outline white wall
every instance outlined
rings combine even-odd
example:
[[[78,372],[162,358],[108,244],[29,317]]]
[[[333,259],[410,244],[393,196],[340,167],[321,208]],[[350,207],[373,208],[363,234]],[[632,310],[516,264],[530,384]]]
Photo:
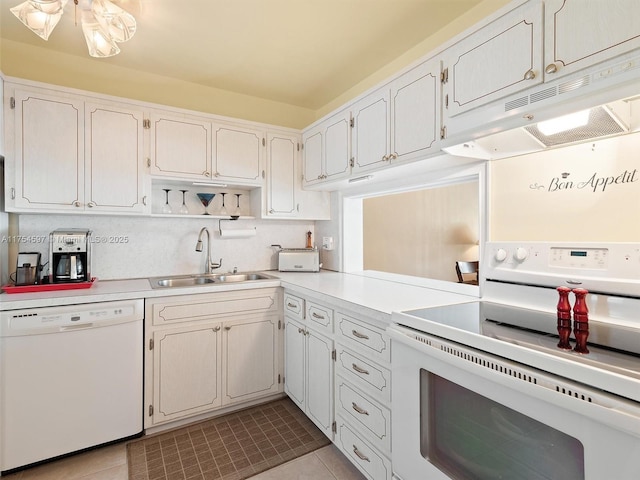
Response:
[[[300,248],[305,246],[307,230],[314,232],[313,222],[300,221],[242,220],[222,223],[229,228],[257,228],[257,233],[255,237],[232,239],[221,239],[217,233],[218,221],[214,219],[106,216],[20,215],[18,219],[19,225],[19,235],[23,238],[33,237],[31,242],[21,242],[18,246],[19,251],[40,251],[47,260],[49,253],[49,232],[63,228],[86,228],[93,231],[94,240],[92,252],[92,275],[102,280],[199,273],[204,271],[205,252],[195,252],[197,237],[201,227],[208,226],[212,236],[212,258],[216,261],[222,258],[224,266],[218,271],[225,272],[237,267],[239,271],[264,270],[277,269],[277,256],[272,244]],[[96,243],[103,236],[107,242]],[[11,264],[9,271],[15,271],[15,264]],[[126,241],[115,242],[126,237]]]

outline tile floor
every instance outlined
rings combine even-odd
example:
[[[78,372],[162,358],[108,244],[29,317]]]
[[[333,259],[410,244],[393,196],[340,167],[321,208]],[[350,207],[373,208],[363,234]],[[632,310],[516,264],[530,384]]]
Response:
[[[127,462],[125,442],[109,446],[73,456],[6,476],[1,478],[9,480],[128,480]],[[333,444],[332,444],[252,477],[252,480],[361,480],[365,478]]]

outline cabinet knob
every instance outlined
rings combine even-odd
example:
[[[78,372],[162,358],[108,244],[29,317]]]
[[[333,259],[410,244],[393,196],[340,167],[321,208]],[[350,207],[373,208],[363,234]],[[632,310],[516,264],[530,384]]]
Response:
[[[275,213],[274,209],[270,209],[269,212],[270,214],[274,214]]]
[[[204,171],[203,174],[206,177],[211,177],[211,173],[207,171]]]
[[[73,205],[76,207],[81,207],[81,203],[77,200],[73,202]]]
[[[382,157],[382,161],[388,161],[390,157],[391,156],[385,155]]]
[[[229,330],[233,327],[230,326],[226,326],[224,327],[227,332]]]
[[[213,331],[216,332],[220,331],[221,327],[219,326],[217,326],[213,328]]]
[[[556,64],[554,63],[547,65],[545,69],[545,73],[550,74],[556,73],[558,70],[558,68]]]
[[[524,79],[527,80],[531,80],[535,79],[536,75],[534,71],[530,69],[524,75]]]
[[[95,202],[91,201],[86,205],[91,208],[92,208],[98,205]]]
[[[145,205],[146,207],[147,203],[147,196],[145,196],[147,195],[143,196],[142,201],[143,205]]]
[[[398,158],[398,154],[397,153],[393,153],[389,155],[389,158],[392,159],[396,159]]]

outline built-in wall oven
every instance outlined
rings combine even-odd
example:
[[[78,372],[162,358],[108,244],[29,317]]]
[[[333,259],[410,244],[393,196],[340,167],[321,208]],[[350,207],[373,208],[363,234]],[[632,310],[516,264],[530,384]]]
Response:
[[[488,243],[484,256],[483,295],[480,301],[395,313],[388,331],[392,339],[392,364],[394,383],[392,393],[392,463],[395,477],[404,480],[433,479],[640,479],[640,279],[640,244],[546,244]],[[559,348],[557,304],[560,297],[555,287],[586,288],[589,321],[588,354]],[[577,343],[572,335],[569,345],[574,349]]]

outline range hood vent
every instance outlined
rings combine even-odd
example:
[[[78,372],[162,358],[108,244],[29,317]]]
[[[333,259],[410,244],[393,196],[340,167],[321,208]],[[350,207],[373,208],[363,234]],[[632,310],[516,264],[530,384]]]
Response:
[[[619,120],[607,106],[601,106],[590,109],[588,121],[586,125],[574,128],[550,135],[543,134],[536,125],[524,127],[525,130],[539,141],[546,147],[550,147],[599,138],[628,132],[628,127]]]
[[[628,100],[622,100],[591,108],[588,112],[588,121],[584,125],[545,135],[541,132],[540,124],[527,126],[501,132],[457,145],[443,148],[443,150],[452,155],[487,160],[493,160],[517,156],[541,151],[547,148],[552,148],[629,133],[632,122],[631,116],[632,112],[631,103],[639,97]]]

